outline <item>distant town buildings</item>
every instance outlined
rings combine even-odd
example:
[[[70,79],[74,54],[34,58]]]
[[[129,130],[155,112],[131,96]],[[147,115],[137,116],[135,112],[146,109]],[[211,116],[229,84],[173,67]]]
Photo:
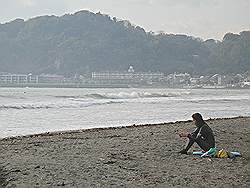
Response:
[[[39,75],[27,74],[0,74],[0,86],[31,86],[38,87],[42,86],[75,87],[138,87],[142,86],[153,87],[161,87],[184,88],[222,88],[226,87],[235,88],[250,88],[250,77],[248,73],[244,74],[226,75],[219,74],[207,75],[191,75],[187,73],[177,73],[165,74],[161,72],[136,72],[132,66],[130,66],[127,71],[122,72],[114,71],[92,72],[91,74],[81,75],[77,74],[71,77],[66,77],[62,75],[53,75],[43,74]]]
[[[60,83],[64,82],[64,76],[58,75],[34,75],[30,74],[26,75],[22,74],[2,74],[4,75],[0,75],[0,84],[24,84],[31,83],[29,84],[47,83]]]
[[[91,78],[96,81],[111,83],[115,82],[122,83],[129,83],[152,82],[157,82],[164,79],[164,74],[159,72],[135,72],[133,67],[131,65],[128,70],[129,71],[121,72],[108,72],[110,71],[104,72],[92,72]]]
[[[0,75],[0,83],[3,84],[16,84],[33,83],[38,83],[38,76],[34,76],[30,74],[26,75],[22,74],[8,74],[4,75]]]

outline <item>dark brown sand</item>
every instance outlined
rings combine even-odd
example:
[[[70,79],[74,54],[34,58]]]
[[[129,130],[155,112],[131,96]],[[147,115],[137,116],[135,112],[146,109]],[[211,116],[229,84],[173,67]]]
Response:
[[[250,147],[250,117],[238,117],[240,118],[207,120],[207,122],[214,131],[216,138],[217,148],[223,148],[232,151],[240,151],[243,156],[234,160],[213,158],[212,160],[191,155],[183,155],[176,153],[185,146],[186,140],[178,137],[178,133],[185,130],[190,131],[196,128],[191,121],[185,122],[168,123],[157,125],[134,126],[121,128],[98,129],[74,131],[61,133],[52,133],[22,137],[9,138],[0,140],[0,184],[10,187],[56,187],[60,186],[69,187],[175,187],[250,187],[249,175]],[[191,149],[199,150],[197,146]]]

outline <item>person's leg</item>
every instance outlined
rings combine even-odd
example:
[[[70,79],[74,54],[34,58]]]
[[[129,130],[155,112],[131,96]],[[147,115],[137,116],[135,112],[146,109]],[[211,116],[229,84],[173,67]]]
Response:
[[[199,146],[199,147],[205,151],[207,151],[211,148],[212,148],[211,144],[210,144],[205,140],[201,138],[197,138],[195,141]]]
[[[187,154],[187,151],[191,148],[195,141],[194,139],[190,138],[189,139],[187,146],[186,145],[185,149],[181,150],[179,153],[183,154]]]
[[[202,138],[192,139],[194,138],[189,138],[188,144],[187,144],[186,148],[180,151],[179,153],[183,154],[187,154],[187,151],[191,148],[195,141],[199,146],[199,147],[205,151],[208,151],[212,146],[204,140]]]
[[[190,148],[191,148],[195,141],[194,139],[189,138],[188,144],[187,145],[185,149],[186,149],[187,152]]]

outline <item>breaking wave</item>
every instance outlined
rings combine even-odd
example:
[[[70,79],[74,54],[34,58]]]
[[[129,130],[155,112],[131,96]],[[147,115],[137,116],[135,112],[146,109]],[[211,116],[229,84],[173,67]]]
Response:
[[[85,95],[85,97],[87,97],[97,99],[127,99],[144,98],[154,98],[171,97],[176,97],[184,95],[187,95],[191,93],[189,92],[182,92],[164,93],[159,93],[141,92],[129,92],[131,93],[125,92],[121,92],[117,93],[113,93],[99,94],[97,93]]]
[[[26,104],[22,104],[20,105],[2,105],[0,106],[0,110],[16,109],[18,110],[25,109],[45,109],[52,108],[52,107],[45,105],[30,105],[28,104],[24,105]]]
[[[172,97],[175,98],[175,97],[179,98],[181,96],[190,94],[190,92],[157,92],[153,93],[149,92],[115,92],[113,93],[96,93],[81,95],[74,95],[76,96],[71,95],[67,96],[68,95],[62,95],[52,96],[50,95],[44,98],[43,98],[41,102],[25,102],[25,100],[22,102],[13,102],[6,104],[0,105],[0,110],[5,110],[14,109],[18,110],[35,109],[49,109],[51,108],[56,109],[71,108],[76,109],[93,106],[100,105],[107,105],[121,103],[130,103],[139,102],[141,101],[136,99],[151,99]],[[152,100],[147,101],[152,103]],[[142,101],[146,102],[145,100]]]
[[[51,104],[16,104],[4,105],[0,105],[0,110],[7,110],[11,109],[20,110],[26,110],[43,109],[53,109],[51,108],[58,109],[69,108],[74,109],[74,108],[76,109],[93,106],[100,105],[107,105],[117,103],[123,103],[120,101],[116,101],[118,102],[112,101],[104,101],[96,102],[98,101],[94,101],[92,102],[83,102],[64,104],[57,103]]]

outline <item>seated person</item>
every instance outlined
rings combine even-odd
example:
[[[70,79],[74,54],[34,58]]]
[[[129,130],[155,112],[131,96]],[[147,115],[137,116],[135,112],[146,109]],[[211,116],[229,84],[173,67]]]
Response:
[[[202,114],[196,113],[192,115],[193,120],[196,126],[197,127],[195,131],[191,133],[180,133],[179,136],[182,137],[187,137],[189,140],[187,146],[182,150],[178,153],[184,154],[187,154],[188,151],[195,142],[201,147],[201,149],[205,151],[206,153],[210,148],[214,148],[215,146],[215,142],[214,135],[212,130],[203,119],[201,115]]]

